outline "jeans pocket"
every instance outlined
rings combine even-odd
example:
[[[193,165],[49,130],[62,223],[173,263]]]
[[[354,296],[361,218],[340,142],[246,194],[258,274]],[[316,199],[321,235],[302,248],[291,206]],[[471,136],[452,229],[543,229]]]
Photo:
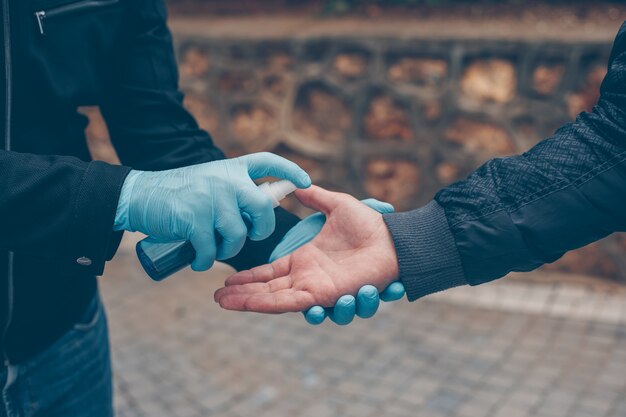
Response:
[[[102,305],[99,296],[95,296],[93,300],[89,304],[85,311],[84,315],[78,322],[73,325],[73,330],[81,332],[87,332],[94,328],[98,322],[102,313]]]

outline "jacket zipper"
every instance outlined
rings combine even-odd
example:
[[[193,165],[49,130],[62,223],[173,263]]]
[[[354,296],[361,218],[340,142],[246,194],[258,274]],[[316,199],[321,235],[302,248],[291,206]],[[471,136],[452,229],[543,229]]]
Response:
[[[12,66],[10,14],[9,9],[9,0],[2,0],[3,4],[3,24],[4,46],[3,44],[5,63],[5,133],[4,150],[10,151],[11,147],[12,91]],[[2,341],[5,347],[7,346],[6,340],[13,313],[13,252],[8,252],[7,257],[7,299],[6,322],[3,329],[2,337]],[[3,354],[5,366],[9,366],[10,364],[6,348],[3,348]]]
[[[45,35],[45,20],[59,16],[88,10],[98,8],[110,6],[117,4],[121,0],[79,0],[71,3],[45,10],[36,11],[35,14],[39,29],[41,35]]]

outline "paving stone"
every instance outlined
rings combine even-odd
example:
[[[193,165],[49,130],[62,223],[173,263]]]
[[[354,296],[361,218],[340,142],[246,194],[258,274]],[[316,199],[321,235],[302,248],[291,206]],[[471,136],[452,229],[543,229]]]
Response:
[[[367,321],[357,319],[349,328],[327,323],[317,327],[307,325],[300,314],[269,316],[222,311],[212,300],[212,294],[231,269],[220,266],[208,273],[182,272],[157,285],[137,271],[134,258],[121,256],[109,265],[100,285],[109,316],[115,383],[115,406],[118,417],[310,417],[374,417],[555,417],[592,416],[622,417],[626,415],[626,327],[611,315],[590,309],[583,315],[550,312],[528,307],[518,299],[510,305],[497,299],[497,294],[512,300],[518,292],[541,306],[549,304],[550,298],[580,302],[580,290],[549,289],[518,283],[509,289],[461,289],[453,303],[444,295],[410,303],[404,301],[383,305],[376,317]],[[474,290],[484,291],[478,298],[490,301],[488,309],[476,302]],[[617,307],[609,298],[607,310],[615,311]],[[591,292],[582,294],[592,299],[602,299]]]

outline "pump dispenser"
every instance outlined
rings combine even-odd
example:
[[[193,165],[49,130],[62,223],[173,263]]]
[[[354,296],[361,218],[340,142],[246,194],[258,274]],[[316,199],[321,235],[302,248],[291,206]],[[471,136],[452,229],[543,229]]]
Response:
[[[148,275],[155,281],[160,281],[188,266],[192,263],[196,255],[194,248],[189,241],[182,241],[163,243],[153,241],[149,236],[136,244],[136,251],[141,264]],[[257,187],[268,196],[272,202],[272,206],[275,208],[279,206],[282,199],[283,199],[298,188],[288,180],[282,180],[271,183],[267,181]],[[251,226],[247,216],[241,216],[249,229]],[[220,235],[216,233],[216,242],[218,246],[222,239]]]
[[[280,201],[293,192],[298,188],[289,180],[280,180],[272,183],[266,182],[261,184],[257,187],[268,196],[272,201],[273,208],[280,206]]]

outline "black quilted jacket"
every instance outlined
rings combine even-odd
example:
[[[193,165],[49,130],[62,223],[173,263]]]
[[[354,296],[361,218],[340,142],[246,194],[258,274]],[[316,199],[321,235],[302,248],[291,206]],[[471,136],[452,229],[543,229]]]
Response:
[[[385,220],[394,240],[399,260],[400,274],[410,300],[455,286],[466,284],[477,285],[501,277],[511,271],[528,271],[556,260],[567,251],[581,247],[615,232],[626,230],[626,22],[618,31],[609,62],[609,69],[601,87],[601,97],[591,113],[580,113],[575,122],[566,125],[525,153],[510,157],[490,160],[467,178],[439,191],[432,202],[422,208],[409,212],[385,215]]]

